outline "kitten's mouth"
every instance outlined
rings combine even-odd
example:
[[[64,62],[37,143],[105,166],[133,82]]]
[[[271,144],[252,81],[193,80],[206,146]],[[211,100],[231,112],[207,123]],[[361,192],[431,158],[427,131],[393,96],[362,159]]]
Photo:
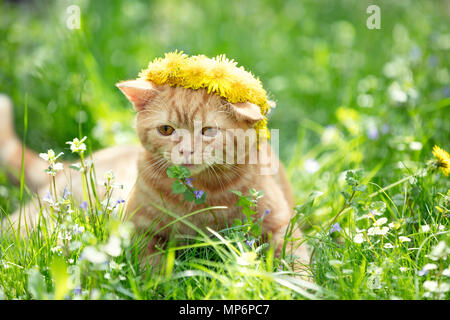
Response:
[[[205,169],[205,165],[203,164],[197,164],[185,163],[181,165],[184,166],[189,169],[192,175],[194,175],[198,174],[204,170]]]

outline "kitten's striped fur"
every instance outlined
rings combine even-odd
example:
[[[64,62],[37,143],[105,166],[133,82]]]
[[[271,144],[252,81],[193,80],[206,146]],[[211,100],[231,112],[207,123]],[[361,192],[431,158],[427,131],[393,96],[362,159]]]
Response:
[[[170,210],[180,216],[207,206],[225,206],[229,209],[215,211],[216,219],[208,211],[186,219],[200,228],[208,227],[218,230],[231,225],[234,219],[240,216],[240,208],[236,206],[237,196],[228,190],[238,190],[247,195],[250,188],[264,191],[264,195],[257,203],[258,216],[262,216],[269,209],[270,214],[265,215],[263,222],[263,233],[277,243],[278,253],[286,230],[293,213],[293,198],[291,188],[281,164],[277,173],[272,175],[260,175],[260,164],[214,164],[214,159],[192,168],[194,188],[207,192],[206,204],[197,205],[191,202],[183,202],[183,196],[173,194],[171,190],[172,179],[168,178],[166,174],[167,167],[172,165],[169,154],[176,143],[159,134],[156,129],[160,125],[169,124],[176,129],[181,128],[192,131],[195,121],[201,121],[203,126],[207,126],[232,129],[248,129],[262,117],[257,107],[247,103],[232,105],[216,95],[207,93],[204,89],[195,90],[165,85],[158,86],[146,81],[130,80],[117,85],[137,109],[136,128],[142,146],[128,146],[107,148],[93,154],[97,176],[102,177],[107,171],[112,169],[116,176],[116,180],[124,185],[124,189],[114,196],[127,199],[127,212],[132,214],[132,219],[139,228],[144,230],[157,221],[157,229],[167,224],[173,219],[150,204],[150,200]],[[13,130],[11,122],[11,106],[5,97],[0,104],[0,121],[4,121],[0,130],[0,161],[13,171],[20,171],[22,147]],[[47,192],[49,178],[43,171],[46,165],[34,152],[26,149],[25,162],[26,182],[36,190],[41,197]],[[175,226],[177,234],[192,235],[194,231],[182,223],[176,223],[149,241],[148,252],[152,253],[157,242],[166,243]],[[82,198],[81,182],[78,174],[71,174],[66,163],[64,172],[57,175],[57,185],[62,190],[67,184],[67,177],[71,175],[73,196]],[[302,263],[308,262],[308,250],[302,244],[294,253]],[[28,204],[25,211],[31,222],[37,218],[32,204]],[[298,229],[293,236],[301,240],[302,234]],[[278,161],[277,157],[271,157],[269,148],[268,161]],[[202,142],[204,146],[214,143],[214,139]],[[17,221],[17,213],[12,216],[12,221]]]

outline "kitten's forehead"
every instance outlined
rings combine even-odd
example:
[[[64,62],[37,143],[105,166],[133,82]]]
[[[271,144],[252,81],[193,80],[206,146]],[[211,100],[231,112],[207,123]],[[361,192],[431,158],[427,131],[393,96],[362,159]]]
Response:
[[[178,87],[163,86],[160,90],[160,95],[161,99],[159,105],[165,112],[164,122],[165,121],[188,127],[192,126],[194,121],[200,121],[205,124],[212,125],[219,120],[226,118],[225,109],[222,107],[224,103],[221,98],[214,94],[208,94],[205,89],[201,89],[195,90]]]

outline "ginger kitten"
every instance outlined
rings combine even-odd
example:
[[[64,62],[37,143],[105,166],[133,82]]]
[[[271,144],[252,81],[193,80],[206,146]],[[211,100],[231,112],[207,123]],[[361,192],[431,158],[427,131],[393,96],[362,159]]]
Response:
[[[259,150],[267,150],[263,160],[253,164],[245,163],[222,163],[216,156],[226,156],[230,152],[238,153],[238,148],[228,149],[222,138],[234,129],[248,130],[252,128],[255,123],[263,118],[258,107],[248,102],[236,104],[229,103],[222,98],[203,89],[194,90],[166,85],[156,85],[150,81],[138,80],[129,80],[117,85],[134,106],[137,112],[136,121],[137,133],[143,147],[137,164],[138,170],[137,180],[127,203],[127,212],[133,215],[133,220],[139,226],[144,228],[157,221],[157,229],[169,223],[173,218],[163,214],[152,205],[145,205],[149,200],[167,208],[179,216],[209,206],[226,206],[227,210],[216,210],[217,220],[207,212],[187,218],[189,222],[201,228],[208,227],[218,230],[231,226],[234,219],[241,217],[240,208],[236,206],[237,196],[228,190],[237,190],[246,195],[251,188],[264,191],[264,195],[257,203],[258,218],[264,215],[262,229],[266,239],[270,237],[280,251],[285,232],[293,213],[293,198],[291,188],[281,164],[273,153],[265,140],[260,141]],[[167,177],[166,169],[173,164],[173,151],[177,148],[175,155],[179,155],[179,160],[190,169],[193,179],[192,184],[194,189],[205,191],[207,195],[206,203],[198,205],[184,201],[182,195],[172,193],[171,185],[174,180]],[[148,253],[155,253],[155,244],[167,242],[173,228],[166,228],[148,243]],[[303,245],[295,249],[294,253],[302,263],[307,263],[308,255],[307,248]],[[177,233],[182,234],[194,234],[193,230],[184,224],[177,224]],[[261,174],[263,166],[273,166],[275,161],[279,170],[272,174]],[[179,129],[187,133],[188,139],[180,135],[176,136]],[[193,147],[196,141],[201,141],[201,148],[197,150]],[[202,161],[193,165],[196,153]],[[250,140],[244,151],[248,153],[252,146]],[[302,234],[297,230],[293,237],[300,239]],[[217,152],[211,154],[205,151],[212,148]]]
[[[116,180],[125,186],[114,195],[127,199],[126,211],[139,230],[145,230],[150,226],[161,228],[174,220],[151,204],[155,203],[166,208],[179,216],[210,206],[226,206],[227,209],[215,211],[217,219],[207,212],[191,216],[186,220],[198,227],[219,230],[232,225],[234,219],[241,217],[241,209],[236,206],[238,197],[228,190],[237,190],[246,195],[251,188],[264,191],[264,195],[257,203],[257,217],[264,216],[262,228],[264,238],[274,242],[279,254],[286,229],[293,214],[293,198],[291,188],[282,166],[265,140],[261,138],[259,150],[264,150],[262,160],[255,163],[223,163],[223,158],[233,153],[231,158],[236,159],[240,151],[236,148],[229,149],[225,142],[230,130],[237,129],[244,130],[251,129],[263,116],[257,106],[248,102],[232,104],[214,93],[207,93],[206,89],[191,89],[161,85],[141,79],[121,82],[116,84],[133,105],[136,111],[136,130],[142,146],[121,146],[104,149],[93,154],[97,176],[101,177],[112,168],[116,176]],[[173,180],[167,177],[166,169],[174,163],[175,158],[178,165],[184,165],[190,169],[193,178],[192,186],[207,193],[206,203],[200,204],[183,201],[182,195],[172,193],[171,187]],[[0,134],[0,140],[4,142],[0,154],[0,161],[12,170],[19,172],[22,146],[12,130],[11,117],[11,107],[6,100],[2,100],[0,111],[8,123]],[[33,186],[42,198],[49,188],[47,175],[43,171],[47,165],[33,151],[26,149],[25,162],[27,184]],[[178,235],[193,235],[194,231],[182,223],[175,223],[148,241],[147,247],[148,257],[155,253],[155,246],[166,244],[175,228]],[[57,185],[61,192],[67,184],[67,176],[72,176],[72,191],[74,198],[82,200],[80,175],[72,175],[67,163],[63,172],[57,175]],[[37,222],[37,203],[29,203],[24,210],[30,227]],[[302,264],[307,264],[309,256],[306,245],[294,247],[294,253]],[[280,168],[272,174],[261,174],[263,166]],[[249,139],[244,152],[244,159],[248,160],[252,143]],[[13,223],[18,223],[18,212],[9,217]],[[297,229],[292,236],[297,239],[303,238],[301,232]],[[236,136],[230,136],[236,147]],[[202,146],[194,150],[199,141]]]

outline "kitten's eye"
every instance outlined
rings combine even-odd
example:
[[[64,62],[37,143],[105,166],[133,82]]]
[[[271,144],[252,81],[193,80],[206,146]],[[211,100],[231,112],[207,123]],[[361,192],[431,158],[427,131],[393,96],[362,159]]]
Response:
[[[174,128],[168,125],[161,125],[163,126],[159,126],[157,129],[159,133],[165,136],[170,136],[175,130]]]
[[[218,132],[219,131],[215,128],[211,127],[206,127],[202,128],[202,135],[206,136],[211,137],[215,136]]]

